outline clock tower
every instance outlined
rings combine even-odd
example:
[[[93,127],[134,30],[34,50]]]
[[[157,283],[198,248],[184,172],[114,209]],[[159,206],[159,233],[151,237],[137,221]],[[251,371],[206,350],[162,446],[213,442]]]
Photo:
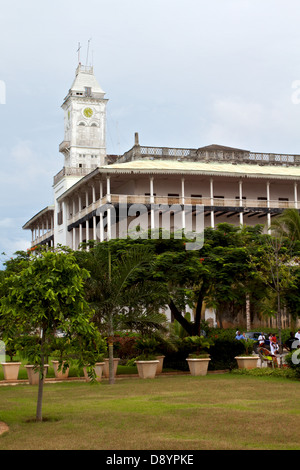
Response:
[[[64,112],[64,141],[59,145],[59,150],[64,156],[64,168],[82,168],[87,170],[91,170],[104,164],[106,156],[106,105],[108,100],[104,98],[105,93],[98,83],[95,77],[92,66],[84,66],[79,64],[76,71],[76,75],[73,83],[62,105]]]

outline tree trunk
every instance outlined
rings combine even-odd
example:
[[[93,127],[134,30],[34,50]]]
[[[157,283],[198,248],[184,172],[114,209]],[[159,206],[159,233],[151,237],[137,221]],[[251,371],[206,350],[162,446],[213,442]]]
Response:
[[[246,325],[247,331],[250,331],[251,329],[251,319],[250,302],[250,298],[248,292],[246,295]]]
[[[108,343],[109,363],[109,384],[113,384],[115,383],[114,370],[114,365],[113,346],[113,316],[111,312],[110,317],[110,321],[109,334]]]
[[[109,340],[108,350],[109,352],[109,384],[113,384],[115,383],[114,370],[114,365],[113,348],[113,344],[112,340]]]
[[[281,320],[281,310],[280,293],[278,289],[277,296],[277,320],[278,336],[279,344],[280,362],[280,367],[282,367],[282,356],[283,350],[282,345]]]
[[[185,330],[190,336],[194,335],[194,332],[193,325],[187,320],[186,319],[177,308],[174,303],[172,299],[169,304],[169,309],[170,307],[171,312],[174,317],[178,322]]]
[[[44,339],[44,329],[42,330],[41,345],[41,362],[39,372],[38,394],[36,413],[36,421],[42,421],[42,404],[43,398],[44,378],[44,368],[45,360],[43,351]]]
[[[200,291],[198,298],[196,309],[195,318],[194,330],[194,334],[200,336],[200,332],[201,316],[202,309],[203,303],[203,298],[202,291]]]

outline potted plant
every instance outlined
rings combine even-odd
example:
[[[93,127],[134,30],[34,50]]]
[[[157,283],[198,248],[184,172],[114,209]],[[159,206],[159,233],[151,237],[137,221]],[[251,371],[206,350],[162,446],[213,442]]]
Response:
[[[234,358],[237,360],[239,370],[240,369],[250,369],[257,368],[257,365],[259,357],[258,355],[253,355],[254,345],[257,343],[253,340],[249,339],[245,340],[246,339],[239,339],[241,340],[237,340],[241,343],[244,351],[245,352]]]
[[[69,356],[71,352],[71,347],[70,340],[62,336],[63,337],[55,337],[52,342],[53,355],[54,359],[52,361],[55,377],[59,379],[64,379],[68,378],[70,366],[69,362]]]
[[[14,358],[17,352],[17,345],[16,340],[12,339],[13,338],[9,338],[4,342],[5,346],[5,352],[7,356],[9,356],[10,360],[9,362],[5,362],[7,361],[1,363],[2,367],[3,367],[4,379],[8,381],[14,381],[18,380],[18,376],[20,367],[21,366],[21,362],[14,361]]]
[[[108,378],[109,376],[109,358],[104,358],[104,360],[103,373],[104,377]],[[120,358],[113,358],[114,370],[114,376],[116,376],[118,364],[119,364]]]
[[[39,385],[39,379],[45,380],[48,371],[49,365],[44,363],[42,368],[38,360],[40,350],[41,346],[40,342],[41,334],[36,334],[37,332],[30,331],[29,333],[21,335],[18,340],[18,346],[17,344],[18,351],[23,360],[27,360],[31,362],[24,366],[27,372],[29,384],[34,385]],[[49,343],[44,344],[45,357],[47,357],[49,350]]]
[[[196,376],[203,376],[207,374],[208,367],[210,360],[210,356],[207,351],[213,343],[212,340],[201,335],[202,336],[189,336],[183,339],[184,342],[189,348],[192,351],[189,355],[187,359],[188,364],[191,375]]]
[[[144,379],[149,378],[154,378],[157,372],[157,368],[159,363],[156,352],[157,347],[158,343],[154,338],[142,338],[137,341],[135,347],[140,353],[138,357],[136,357],[135,362],[137,366],[139,377]]]
[[[25,365],[27,372],[29,383],[31,385],[38,385],[41,373],[40,375],[40,367],[37,365]],[[43,380],[45,380],[48,370],[48,364],[46,364],[44,365],[43,376]]]

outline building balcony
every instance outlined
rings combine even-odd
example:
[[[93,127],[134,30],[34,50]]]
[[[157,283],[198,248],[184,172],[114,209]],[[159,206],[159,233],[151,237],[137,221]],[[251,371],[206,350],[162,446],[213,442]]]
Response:
[[[49,241],[54,237],[54,229],[51,229],[42,234],[31,241],[31,247],[33,247],[37,245],[45,244]]]
[[[93,171],[93,169],[91,168],[76,167],[72,168],[64,167],[54,176],[53,183],[55,186],[63,177],[68,176],[76,176],[81,177],[85,176]]]
[[[197,198],[185,197],[184,199],[180,197],[133,195],[111,194],[104,197],[92,203],[74,214],[69,214],[68,222],[68,226],[76,225],[82,221],[88,219],[96,214],[97,209],[106,204],[111,204],[115,206],[121,204],[142,204],[148,206],[152,204],[161,205],[166,205],[170,206],[178,204],[183,205],[203,205],[206,210],[235,212],[246,212],[250,210],[254,212],[263,212],[267,213],[268,211],[281,212],[285,209],[290,208],[300,207],[300,202],[290,201],[247,199],[242,200],[229,198],[218,198],[202,197]]]

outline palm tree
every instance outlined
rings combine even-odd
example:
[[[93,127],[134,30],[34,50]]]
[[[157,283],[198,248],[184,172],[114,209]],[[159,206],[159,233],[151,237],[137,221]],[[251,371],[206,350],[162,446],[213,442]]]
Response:
[[[293,242],[300,241],[300,214],[298,209],[286,209],[281,215],[276,218],[272,224],[271,229],[274,230],[274,234],[275,234],[287,237]]]
[[[107,332],[109,347],[109,383],[114,384],[113,361],[113,345],[112,338],[117,329],[129,328],[141,331],[141,329],[149,331],[162,329],[166,320],[165,316],[158,311],[163,306],[165,289],[163,284],[146,278],[153,263],[153,255],[150,250],[141,245],[132,246],[120,256],[112,254],[110,242],[97,244],[88,251],[77,252],[77,257],[80,263],[90,272],[91,276],[87,281],[86,287],[87,299],[95,311],[93,320],[100,330]]]

